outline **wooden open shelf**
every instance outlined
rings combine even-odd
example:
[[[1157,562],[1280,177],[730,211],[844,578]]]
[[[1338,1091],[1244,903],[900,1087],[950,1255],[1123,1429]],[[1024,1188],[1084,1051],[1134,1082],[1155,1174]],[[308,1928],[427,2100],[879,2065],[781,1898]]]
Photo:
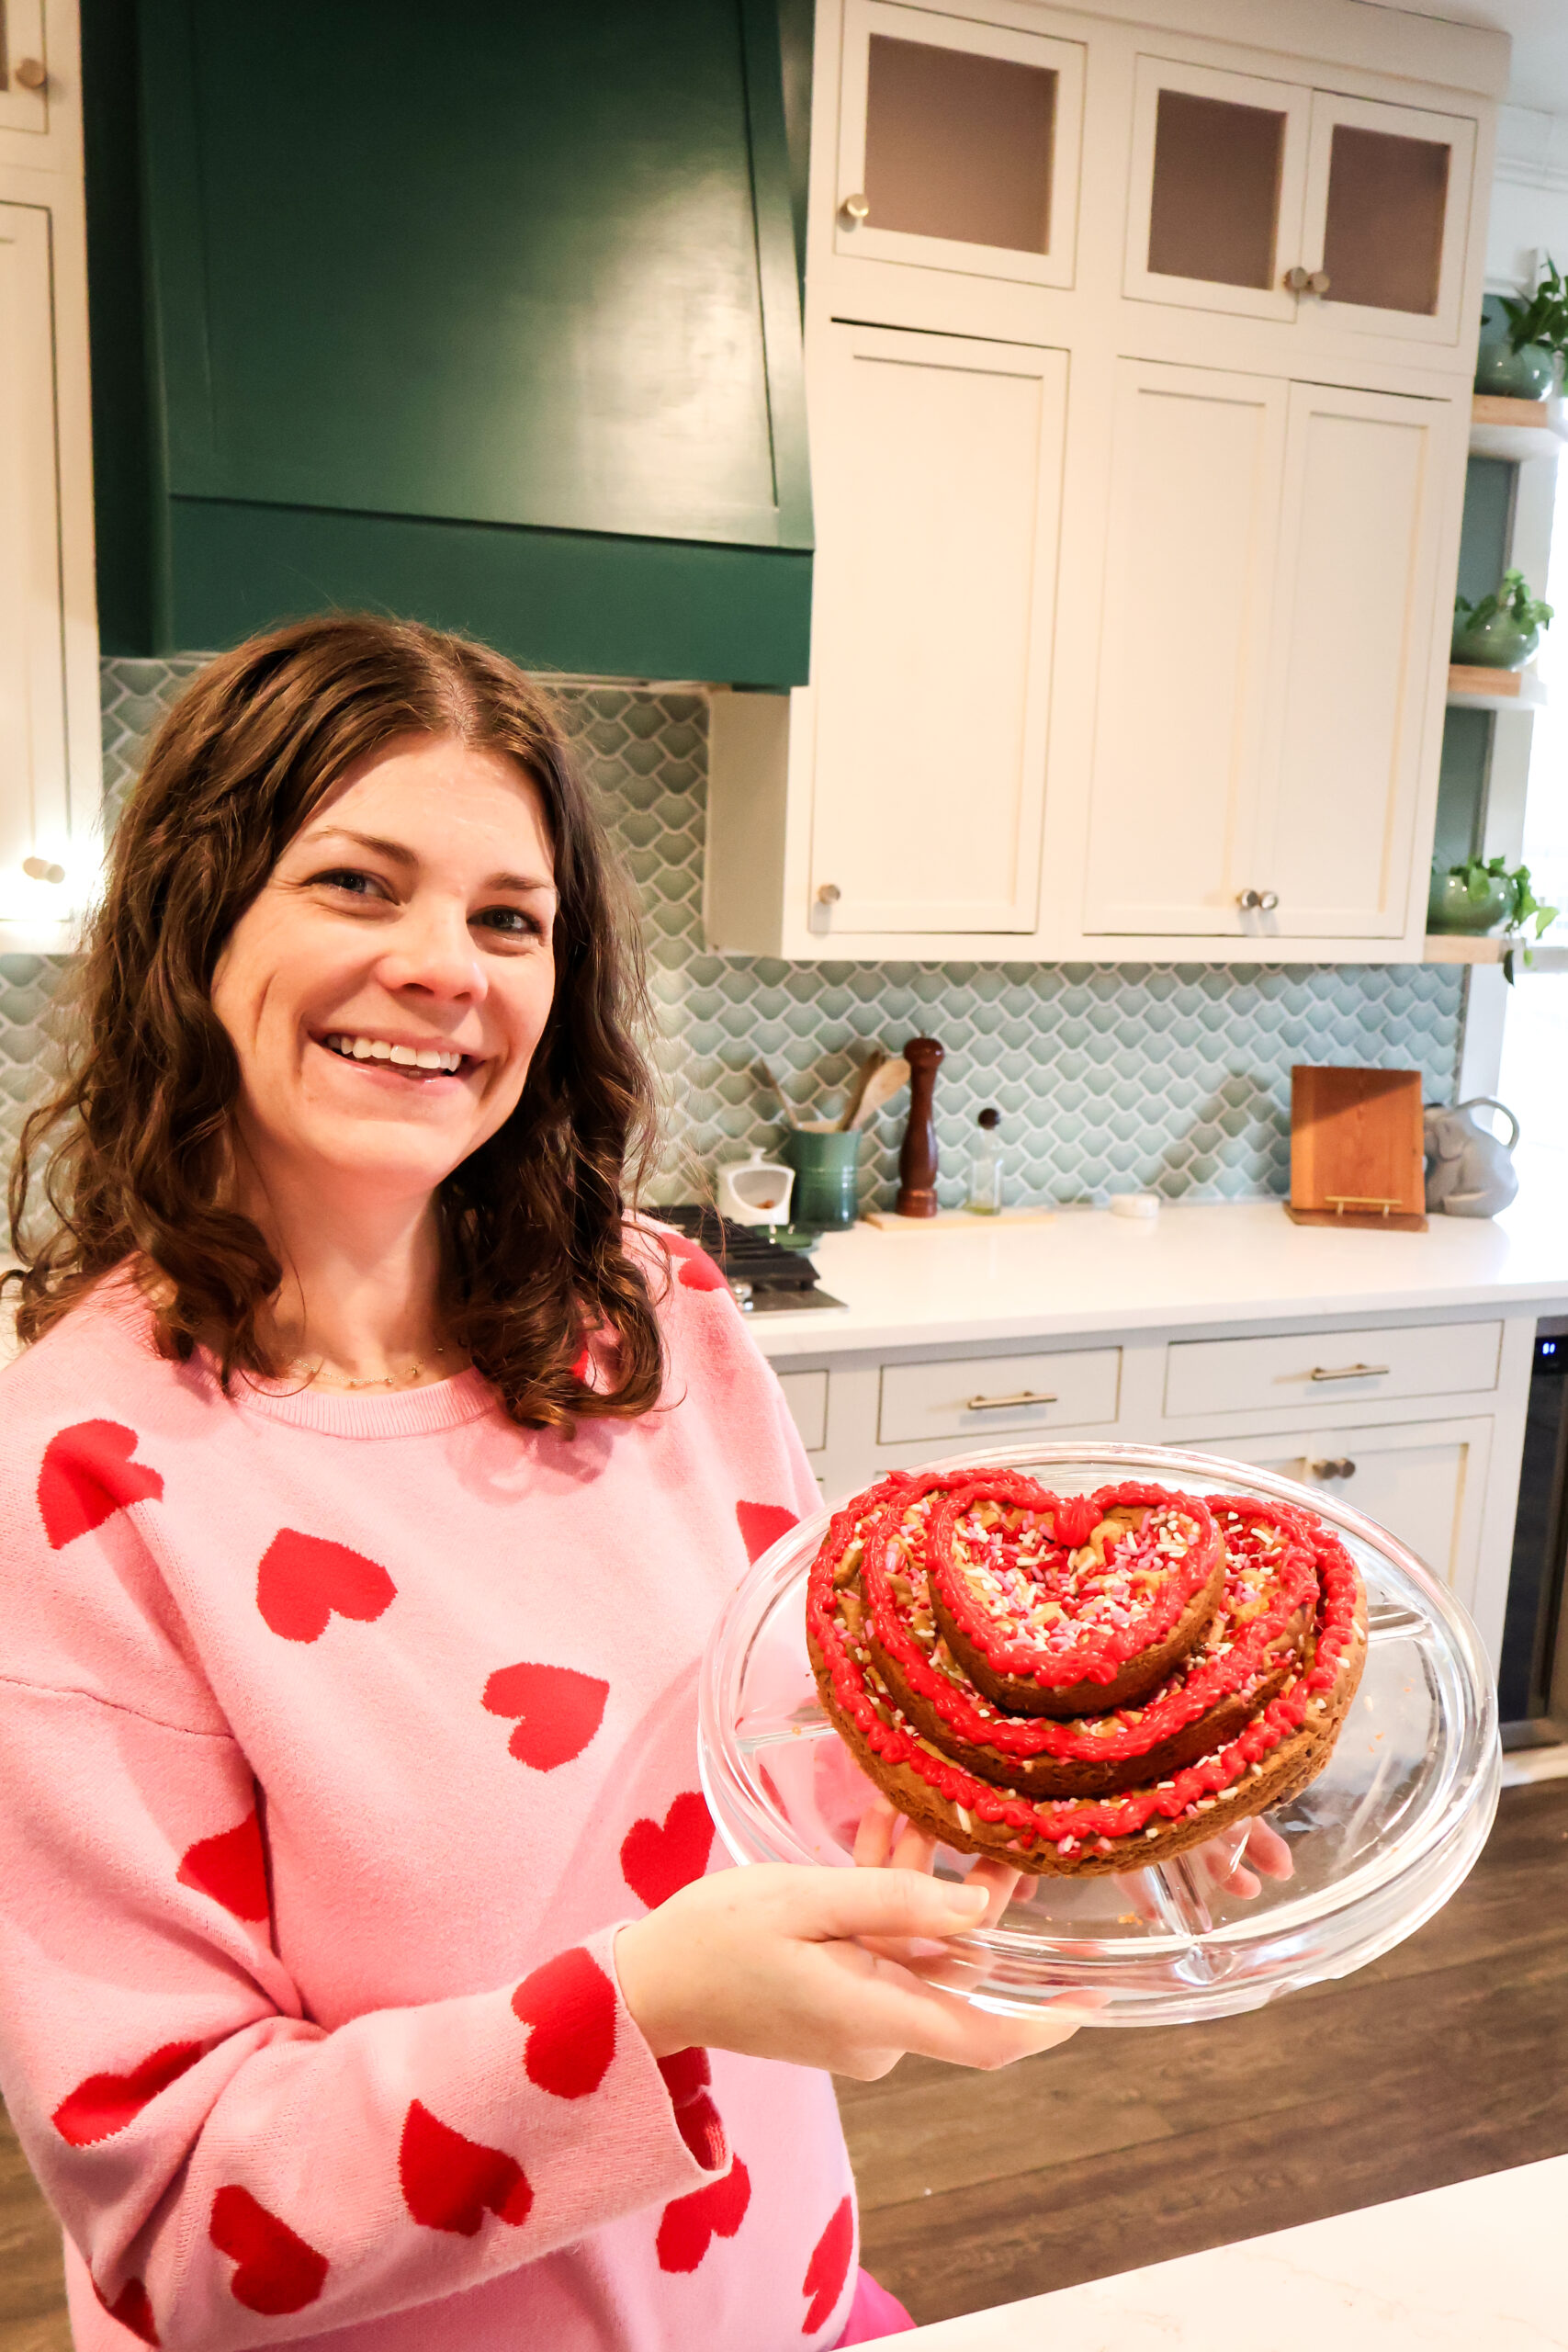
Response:
[[[1450,706],[1507,712],[1543,707],[1546,700],[1545,687],[1532,666],[1516,672],[1474,665],[1450,663],[1449,671],[1446,701]]]
[[[1499,936],[1458,933],[1427,934],[1424,943],[1422,961],[1428,964],[1465,965],[1473,966],[1500,964],[1509,942]],[[1532,946],[1530,972],[1568,972],[1568,946],[1553,943]],[[1518,967],[1523,967],[1522,947],[1529,942],[1511,942],[1517,950]]]
[[[1472,454],[1521,462],[1544,456],[1555,461],[1568,437],[1568,413],[1562,400],[1529,401],[1477,394],[1473,395],[1469,447]]]

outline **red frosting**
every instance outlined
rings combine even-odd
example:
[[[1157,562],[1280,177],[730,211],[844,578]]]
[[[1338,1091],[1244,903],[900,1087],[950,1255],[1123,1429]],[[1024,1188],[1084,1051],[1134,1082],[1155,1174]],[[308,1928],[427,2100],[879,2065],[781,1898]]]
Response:
[[[1086,1682],[1111,1684],[1129,1661],[1164,1640],[1213,1575],[1220,1542],[1208,1508],[1195,1498],[1137,1484],[1111,1486],[1065,1503],[1026,1478],[1007,1473],[975,1480],[949,1494],[932,1514],[928,1541],[932,1581],[958,1627],[998,1673],[1058,1689]],[[1117,1506],[1145,1509],[1144,1522],[1107,1548],[1104,1561],[1080,1558],[1088,1533]],[[1019,1625],[1017,1611],[1024,1600],[1055,1613],[1048,1626]],[[987,1586],[1005,1611],[1001,1623],[984,1600]],[[1001,1514],[987,1526],[976,1515],[988,1504]],[[1071,1540],[1087,1518],[1085,1537]]]

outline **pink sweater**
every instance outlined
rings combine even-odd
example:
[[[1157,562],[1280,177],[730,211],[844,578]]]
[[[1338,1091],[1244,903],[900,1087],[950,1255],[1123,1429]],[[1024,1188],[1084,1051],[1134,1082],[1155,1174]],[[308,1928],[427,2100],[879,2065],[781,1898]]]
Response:
[[[0,1379],[0,2085],[29,2159],[64,2222],[71,2320],[81,2352],[294,2344],[341,2352],[653,2352],[672,2346],[766,2352],[833,2344],[849,2307],[855,2235],[852,2180],[827,2075],[715,2051],[656,2063],[619,1997],[614,1932],[706,1870],[727,1866],[698,1786],[694,1687],[704,1641],[748,1560],[818,1498],[778,1388],[707,1260],[671,1238],[676,1281],[654,1280],[671,1366],[664,1406],[632,1423],[587,1422],[571,1442],[511,1426],[476,1374],[391,1396],[219,1388],[206,1370],[162,1362],[128,1284],[106,1284]]]

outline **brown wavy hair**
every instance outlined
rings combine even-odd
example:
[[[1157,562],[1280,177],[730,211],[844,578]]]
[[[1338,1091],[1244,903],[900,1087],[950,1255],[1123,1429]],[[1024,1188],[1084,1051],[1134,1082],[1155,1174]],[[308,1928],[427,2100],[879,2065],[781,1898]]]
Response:
[[[89,932],[62,1083],[27,1120],[9,1186],[11,1241],[21,1264],[18,1335],[36,1340],[110,1271],[130,1261],[151,1299],[161,1351],[181,1362],[208,1347],[227,1388],[235,1373],[278,1375],[262,1334],[283,1271],[260,1229],[228,1202],[229,1134],[242,1080],[236,1053],[211,1004],[212,974],[227,938],[322,796],[350,764],[400,736],[450,737],[513,760],[539,790],[554,852],[558,903],[555,999],[519,1103],[508,1120],[439,1186],[444,1322],[518,1424],[569,1429],[579,1416],[638,1414],[658,1400],[663,1368],[658,1327],[644,1273],[625,1245],[623,1219],[649,1163],[651,1083],[632,1032],[646,1013],[640,933],[549,697],[511,663],[487,648],[418,625],[364,616],[306,620],[248,641],[202,670],[164,718],[114,842],[106,897]],[[614,1334],[614,1392],[587,1386],[573,1371],[588,1331]],[[42,1238],[30,1244],[24,1231],[35,1182],[44,1204]]]

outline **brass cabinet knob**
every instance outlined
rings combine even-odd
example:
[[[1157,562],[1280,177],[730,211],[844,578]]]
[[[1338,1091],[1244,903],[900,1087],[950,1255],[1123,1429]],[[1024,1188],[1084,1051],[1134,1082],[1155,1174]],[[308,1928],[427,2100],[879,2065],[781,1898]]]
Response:
[[[824,906],[832,906],[840,901],[841,895],[839,886],[829,882],[819,886],[816,894],[818,903]]]
[[[869,217],[870,209],[869,202],[863,193],[857,193],[845,197],[840,207],[840,219],[846,227],[854,228],[863,225]]]
[[[1336,1479],[1347,1480],[1356,1476],[1357,1465],[1354,1460],[1345,1457],[1311,1460],[1308,1464],[1309,1475],[1314,1478],[1322,1481]]]
[[[1297,265],[1286,270],[1283,276],[1283,284],[1286,289],[1299,294],[1307,290],[1310,283],[1310,276],[1303,266]]]
[[[1270,890],[1260,891],[1250,888],[1239,891],[1236,896],[1236,905],[1244,911],[1273,911],[1279,905],[1278,894]]]
[[[1312,272],[1307,280],[1307,288],[1309,291],[1319,297],[1326,295],[1330,289],[1331,281],[1327,273],[1322,270]]]
[[[22,870],[30,879],[59,886],[66,880],[66,870],[61,865],[35,854],[22,860]]]
[[[47,82],[47,68],[41,60],[35,58],[23,58],[15,67],[15,79],[21,87],[31,92],[42,91]]]

